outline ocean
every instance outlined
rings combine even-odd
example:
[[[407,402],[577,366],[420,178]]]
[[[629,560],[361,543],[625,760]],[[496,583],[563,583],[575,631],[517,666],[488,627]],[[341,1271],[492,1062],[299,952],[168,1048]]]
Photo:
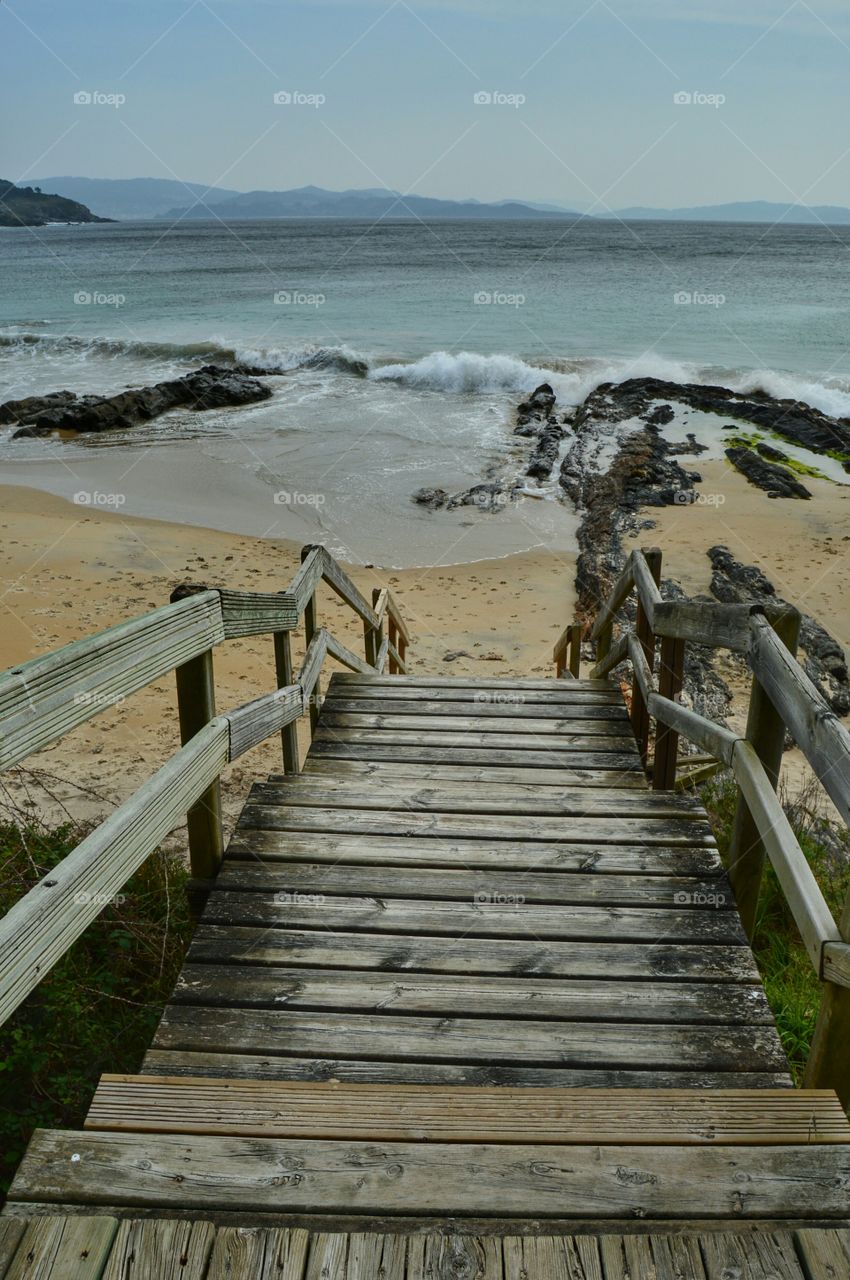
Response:
[[[322,541],[347,560],[403,566],[466,562],[544,545],[565,552],[574,546],[575,518],[551,482],[528,482],[520,499],[494,514],[471,506],[434,514],[412,504],[411,494],[423,485],[458,491],[483,479],[512,479],[521,473],[530,444],[512,437],[513,411],[522,394],[548,379],[566,408],[602,381],[649,375],[798,397],[834,416],[850,415],[850,227],[594,222],[305,222],[135,223],[0,230],[0,401],[61,389],[105,393],[173,377],[207,362],[245,360],[268,371],[275,396],[259,405],[200,414],[178,411],[127,432],[62,440],[0,440],[0,480],[33,486],[106,508],[260,536]]]

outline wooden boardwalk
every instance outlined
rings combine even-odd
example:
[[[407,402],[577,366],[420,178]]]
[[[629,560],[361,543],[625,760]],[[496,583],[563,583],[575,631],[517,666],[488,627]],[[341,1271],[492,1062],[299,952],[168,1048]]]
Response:
[[[255,784],[212,888],[187,959],[139,1076],[103,1077],[83,1132],[36,1132],[12,1188],[5,1216],[36,1221],[4,1227],[15,1247],[8,1276],[64,1274],[18,1266],[39,1231],[36,1251],[87,1246],[87,1267],[67,1275],[126,1276],[410,1277],[721,1279],[850,1277],[848,1235],[813,1229],[847,1225],[850,1214],[850,1129],[834,1093],[795,1089],[704,811],[692,796],[649,791],[620,689],[606,681],[433,679],[355,674],[332,677],[304,771]],[[135,1271],[127,1257],[173,1256],[186,1257],[179,1270]]]

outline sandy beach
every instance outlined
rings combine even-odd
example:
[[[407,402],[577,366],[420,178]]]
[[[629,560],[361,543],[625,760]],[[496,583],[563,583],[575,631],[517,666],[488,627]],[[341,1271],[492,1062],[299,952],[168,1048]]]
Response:
[[[4,487],[1,524],[6,554],[2,587],[5,624],[0,631],[0,665],[3,669],[165,603],[174,585],[187,581],[272,592],[286,586],[298,566],[300,545],[80,508],[52,495],[21,487]],[[772,501],[720,461],[703,463],[699,502],[645,512],[657,526],[640,534],[640,544],[661,546],[665,569],[690,595],[707,592],[711,573],[706,548],[723,542],[739,560],[759,565],[792,602],[821,620],[846,647],[850,641],[850,594],[846,590],[850,532],[850,489],[813,479],[811,502]],[[574,561],[571,555],[536,551],[449,568],[382,570],[380,566],[351,568],[352,576],[368,597],[372,588],[389,582],[412,631],[411,671],[447,674],[494,675],[548,675],[554,641],[574,611]],[[173,678],[169,675],[88,723],[29,761],[23,779],[5,782],[18,804],[29,790],[44,816],[60,815],[63,804],[78,818],[100,815],[129,794],[178,747]],[[224,710],[250,700],[271,688],[271,641],[261,637],[225,643],[215,655],[218,706]],[[234,820],[251,779],[279,766],[278,743],[269,742],[229,770],[223,784],[229,822]],[[359,623],[330,590],[322,589],[319,616],[355,652],[363,646]],[[725,672],[741,695],[731,723],[743,726],[746,684],[732,668]],[[805,776],[797,753],[787,753],[786,772],[792,786]],[[303,650],[300,634],[294,638],[297,661]],[[177,831],[171,841],[178,848],[183,836]]]
[[[0,667],[6,668],[166,603],[174,586],[186,581],[263,591],[283,590],[300,564],[300,545],[85,509],[31,488],[0,487],[0,523],[6,555],[2,578],[4,624],[0,631]],[[369,599],[373,587],[390,584],[412,633],[411,670],[455,674],[550,674],[552,645],[572,615],[574,562],[570,555],[534,552],[447,568],[396,570],[354,567],[351,575]],[[77,817],[94,817],[127,796],[179,746],[173,676],[168,676],[92,720],[27,762],[23,783],[7,776],[4,784],[19,804],[28,787],[46,819],[61,814],[61,802]],[[273,687],[272,641],[260,637],[228,642],[215,652],[218,707],[226,709],[248,701]],[[250,781],[280,765],[279,745],[272,741],[244,758],[224,775],[224,794],[229,822],[237,815]],[[320,594],[320,620],[356,652],[363,652],[360,622],[327,587]],[[33,781],[32,771],[46,783],[55,800]],[[293,647],[298,662],[304,647],[298,633]],[[180,848],[181,832],[176,832],[171,843]]]

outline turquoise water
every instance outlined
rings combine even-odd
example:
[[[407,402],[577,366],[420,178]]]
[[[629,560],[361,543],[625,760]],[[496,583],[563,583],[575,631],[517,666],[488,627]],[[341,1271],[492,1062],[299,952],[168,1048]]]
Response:
[[[850,228],[698,224],[536,223],[287,222],[118,224],[0,231],[0,399],[65,388],[103,392],[179,374],[205,360],[245,358],[273,373],[274,400],[245,410],[198,415],[176,413],[124,436],[68,442],[0,442],[3,478],[67,492],[66,468],[110,480],[133,463],[125,510],[196,520],[270,536],[338,536],[341,550],[366,537],[406,563],[446,558],[446,528],[461,538],[460,558],[537,544],[571,546],[570,518],[546,486],[497,518],[474,512],[440,525],[409,502],[411,490],[428,483],[456,489],[487,475],[513,476],[522,461],[510,433],[512,409],[520,395],[548,377],[564,402],[577,401],[602,380],[647,374],[683,380],[708,380],[802,398],[835,415],[850,414]],[[268,492],[285,483],[294,491],[324,499],[269,511]],[[216,500],[206,517],[185,499],[188,484],[199,475]]]

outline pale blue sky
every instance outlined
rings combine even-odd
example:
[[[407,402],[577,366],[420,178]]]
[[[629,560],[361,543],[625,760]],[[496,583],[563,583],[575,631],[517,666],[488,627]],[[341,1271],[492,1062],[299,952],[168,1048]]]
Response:
[[[846,129],[850,80],[850,4],[836,0],[715,0],[710,5],[669,0],[478,0],[371,3],[354,0],[5,0],[0,7],[0,176],[21,180],[31,175],[70,174],[103,177],[161,176],[235,187],[389,187],[437,196],[544,200],[582,207],[691,204],[755,198],[850,205],[850,156]],[[123,106],[73,104],[78,92],[125,95]],[[278,91],[325,96],[320,106],[273,103]],[[476,105],[475,93],[525,95],[523,105]],[[726,96],[723,104],[673,102],[676,93]]]

